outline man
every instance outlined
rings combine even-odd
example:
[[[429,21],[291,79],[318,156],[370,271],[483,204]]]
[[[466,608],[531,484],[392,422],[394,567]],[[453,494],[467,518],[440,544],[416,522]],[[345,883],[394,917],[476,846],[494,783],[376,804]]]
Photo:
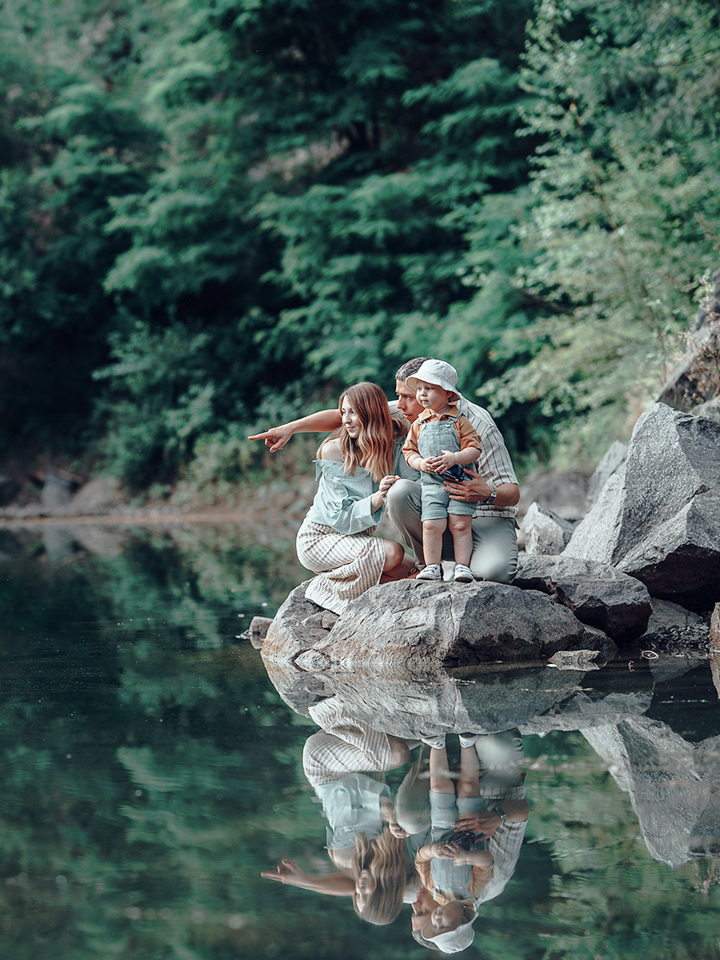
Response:
[[[487,411],[461,396],[457,404],[461,413],[466,416],[481,438],[482,449],[477,472],[464,469],[470,479],[462,482],[447,481],[444,487],[452,499],[478,504],[472,523],[473,549],[469,566],[476,579],[504,583],[511,581],[517,569],[516,519],[519,488],[510,457],[499,429]],[[412,547],[418,568],[423,566],[420,482],[400,478],[389,490],[386,502],[389,517],[405,541]],[[322,411],[273,428],[248,438],[264,440],[271,452],[280,451],[295,432],[329,432],[341,426],[339,410]],[[396,407],[411,424],[423,411],[407,381],[429,357],[420,357],[408,361],[396,372]],[[454,560],[452,536],[447,531],[443,540],[443,560]]]

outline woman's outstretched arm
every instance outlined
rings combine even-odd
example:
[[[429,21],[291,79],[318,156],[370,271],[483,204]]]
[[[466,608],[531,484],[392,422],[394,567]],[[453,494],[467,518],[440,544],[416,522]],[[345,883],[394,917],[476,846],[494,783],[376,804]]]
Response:
[[[341,416],[338,409],[326,409],[290,422],[273,427],[259,434],[248,436],[249,440],[264,440],[265,444],[270,448],[270,452],[276,452],[282,449],[295,432],[330,432],[340,427],[341,423]]]
[[[336,873],[325,875],[307,875],[296,865],[295,861],[283,860],[274,871],[261,871],[261,877],[332,896],[352,896],[355,890],[355,884],[353,879],[345,873]]]

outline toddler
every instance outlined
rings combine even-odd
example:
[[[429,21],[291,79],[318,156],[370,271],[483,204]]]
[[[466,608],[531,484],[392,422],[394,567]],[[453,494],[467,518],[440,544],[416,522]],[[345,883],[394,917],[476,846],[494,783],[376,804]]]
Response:
[[[487,848],[487,841],[480,836],[455,828],[459,819],[470,816],[482,808],[484,802],[480,797],[479,762],[474,744],[479,738],[473,734],[460,736],[461,752],[460,769],[457,787],[449,774],[445,740],[443,735],[424,741],[431,745],[430,766],[431,841],[420,848],[415,859],[415,865],[424,889],[413,907],[413,935],[419,942],[435,946],[442,952],[450,953],[465,949],[473,940],[472,923],[476,915],[475,905],[484,888],[493,876],[493,858]],[[425,916],[421,923],[417,916]]]
[[[457,901],[451,901],[444,905],[438,904],[427,890],[421,888],[412,906],[413,914],[411,921],[413,938],[424,946],[445,953],[453,953],[463,951],[473,943],[474,935],[472,924],[476,915],[474,909],[468,904]]]
[[[457,371],[449,363],[433,359],[424,362],[414,376],[408,378],[407,383],[416,393],[417,402],[425,409],[412,426],[402,450],[408,465],[421,472],[423,551],[426,566],[417,576],[417,580],[442,580],[441,556],[443,535],[448,526],[453,538],[456,565],[454,579],[460,582],[471,582],[474,578],[469,566],[472,550],[472,518],[477,504],[450,499],[443,488],[445,476],[455,469],[454,481],[465,477],[458,465],[472,464],[481,454],[481,440],[468,419],[460,413],[456,405],[460,395],[457,391]]]

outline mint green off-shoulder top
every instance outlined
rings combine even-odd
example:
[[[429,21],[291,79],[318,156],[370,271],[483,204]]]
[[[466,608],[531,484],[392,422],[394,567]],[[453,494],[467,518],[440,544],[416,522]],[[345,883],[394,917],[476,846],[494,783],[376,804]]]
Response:
[[[319,481],[318,490],[306,519],[317,524],[328,526],[342,534],[355,534],[376,526],[382,518],[384,507],[372,512],[370,500],[379,487],[365,468],[358,467],[354,474],[346,474],[343,463],[339,461],[319,459],[314,461],[316,468],[316,477]],[[403,441],[398,441],[395,450],[395,470],[397,475],[409,479],[417,479],[419,474],[407,466],[401,451]]]

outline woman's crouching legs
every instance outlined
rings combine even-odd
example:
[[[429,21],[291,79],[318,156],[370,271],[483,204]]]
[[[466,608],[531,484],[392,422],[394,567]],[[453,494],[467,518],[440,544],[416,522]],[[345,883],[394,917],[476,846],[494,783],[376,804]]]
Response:
[[[402,540],[413,550],[418,566],[424,566],[422,547],[421,500],[421,483],[402,478],[390,487],[386,499],[386,510],[390,520],[398,531]]]
[[[381,583],[396,580],[400,580],[406,578],[414,567],[414,561],[412,557],[406,554],[402,545],[394,541],[386,540],[382,541],[385,552],[385,562],[382,575],[380,581]]]

